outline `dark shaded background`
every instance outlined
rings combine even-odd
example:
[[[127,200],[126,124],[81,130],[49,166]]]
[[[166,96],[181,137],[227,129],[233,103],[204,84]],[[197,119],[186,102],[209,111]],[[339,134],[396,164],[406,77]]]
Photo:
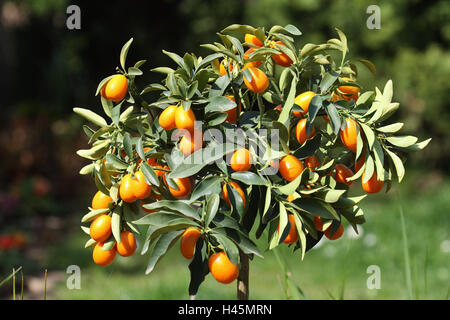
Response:
[[[81,132],[82,119],[72,113],[73,106],[89,107],[101,113],[101,105],[94,95],[98,82],[106,76],[115,72],[121,47],[131,36],[135,39],[127,59],[131,62],[146,58],[145,75],[139,79],[139,86],[162,80],[161,75],[149,72],[152,67],[173,65],[170,59],[162,53],[162,49],[179,53],[194,52],[203,56],[210,54],[200,44],[217,41],[216,32],[233,23],[265,26],[294,24],[304,33],[297,41],[298,48],[308,42],[319,43],[336,36],[334,26],[346,32],[349,41],[350,57],[371,59],[376,65],[379,73],[375,79],[361,67],[360,81],[369,90],[373,90],[373,81],[381,90],[388,79],[394,79],[394,100],[402,103],[396,119],[405,122],[404,134],[412,133],[422,140],[429,137],[434,138],[425,152],[413,153],[407,163],[407,169],[424,172],[417,184],[425,189],[431,184],[447,179],[449,170],[450,128],[449,90],[450,58],[448,47],[450,40],[450,1],[383,1],[379,3],[381,10],[381,30],[366,29],[367,9],[372,1],[318,0],[292,1],[285,0],[207,1],[192,0],[176,1],[104,1],[24,0],[22,1],[0,1],[0,94],[0,150],[1,158],[0,181],[0,235],[22,235],[28,247],[37,248],[64,240],[64,230],[79,228],[76,224],[68,223],[66,217],[78,220],[86,209],[95,190],[95,186],[89,178],[78,175],[78,170],[88,162],[75,154],[76,150],[87,147],[87,140]],[[81,9],[81,30],[67,30],[66,25],[66,9],[69,4],[78,4]],[[17,255],[9,256],[10,261],[0,264],[0,273],[4,274],[11,264],[20,259],[20,250]]]

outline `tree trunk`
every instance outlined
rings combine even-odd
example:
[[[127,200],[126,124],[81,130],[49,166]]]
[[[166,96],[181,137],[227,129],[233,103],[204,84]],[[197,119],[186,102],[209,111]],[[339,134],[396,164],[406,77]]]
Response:
[[[240,300],[248,300],[249,296],[249,259],[241,250],[240,253],[240,259],[241,267],[239,273],[237,285],[237,299]]]

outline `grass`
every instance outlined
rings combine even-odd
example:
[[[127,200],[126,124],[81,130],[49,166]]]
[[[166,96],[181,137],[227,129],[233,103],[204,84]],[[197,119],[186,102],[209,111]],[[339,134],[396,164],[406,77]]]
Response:
[[[441,248],[443,241],[448,240],[450,201],[450,180],[425,189],[418,188],[422,183],[410,174],[409,179],[386,194],[370,196],[362,204],[367,221],[360,230],[359,236],[349,236],[351,227],[347,226],[345,235],[337,241],[322,240],[318,247],[307,253],[303,262],[298,251],[293,254],[291,249],[281,244],[277,249],[278,258],[272,251],[263,252],[265,259],[255,258],[250,264],[250,299],[284,299],[288,298],[307,299],[448,299],[450,278],[450,262],[448,249]],[[149,275],[144,274],[148,257],[136,255],[131,258],[117,257],[113,264],[106,268],[96,267],[91,260],[91,249],[83,249],[86,237],[77,227],[60,245],[50,248],[48,259],[42,262],[49,271],[65,271],[68,265],[79,265],[81,269],[81,290],[68,290],[64,280],[46,295],[48,299],[188,299],[189,269],[187,260],[181,257],[177,243]],[[220,285],[209,274],[200,289],[196,299],[236,299],[236,284]],[[366,285],[369,265],[378,265],[381,271],[381,290],[369,290]],[[258,241],[260,248],[265,248],[265,238]]]

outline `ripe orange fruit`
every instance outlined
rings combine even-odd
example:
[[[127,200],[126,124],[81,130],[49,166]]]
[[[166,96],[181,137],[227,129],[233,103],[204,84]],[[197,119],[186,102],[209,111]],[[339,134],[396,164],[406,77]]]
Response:
[[[211,273],[216,280],[221,283],[226,284],[233,282],[237,278],[239,273],[239,269],[237,265],[233,264],[228,258],[224,251],[222,251],[211,255],[209,259],[209,269]]]
[[[296,126],[296,132],[295,132],[297,140],[299,143],[301,145],[307,141],[305,140],[311,139],[315,134],[315,128],[313,125],[311,132],[309,136],[307,135],[306,128],[306,124],[307,120],[308,119],[304,118],[300,120],[299,121]]]
[[[290,214],[288,216],[290,227],[289,233],[283,241],[283,243],[289,244],[294,243],[298,241],[298,235],[296,227],[294,215]],[[280,232],[279,227],[280,226],[278,223],[278,232]]]
[[[187,156],[202,148],[203,138],[202,132],[200,130],[196,130],[191,136],[187,134],[183,136],[179,143],[179,147],[181,152],[186,156]],[[199,134],[200,138],[197,136]]]
[[[96,264],[102,266],[106,266],[112,263],[115,257],[116,253],[116,246],[109,250],[104,250],[102,249],[103,245],[103,243],[97,243],[93,251],[93,259]]]
[[[281,175],[284,179],[288,181],[292,181],[299,176],[304,169],[305,168],[303,164],[299,159],[292,155],[285,155],[280,161],[279,166],[279,170]]]
[[[100,92],[102,96],[106,99],[111,101],[118,102],[124,99],[127,93],[128,89],[128,80],[123,74],[118,74],[113,76],[110,80],[108,80]]]
[[[246,33],[248,34],[245,34],[244,39],[245,42],[253,44],[259,47],[263,46],[264,44],[254,35],[250,34]]]
[[[100,191],[97,191],[92,200],[92,209],[96,210],[97,209],[107,209],[109,204],[113,202],[113,199],[108,195],[107,195]]]
[[[176,127],[175,122],[175,115],[177,110],[177,106],[173,105],[170,105],[160,114],[159,119],[159,124],[163,129],[167,130],[171,130],[175,128]]]
[[[342,98],[346,100],[352,100],[356,101],[358,99],[359,91],[360,93],[360,89],[359,87],[351,86],[339,86],[338,89],[343,93]],[[347,77],[343,77],[342,79],[349,82],[353,82],[356,81],[352,79]]]
[[[331,226],[327,228],[328,229],[324,231],[325,236],[329,239],[332,240],[336,240],[340,238],[343,234],[344,230],[342,223],[341,223],[336,231],[332,236],[331,233]]]
[[[322,230],[323,228],[323,224],[321,218],[318,216],[314,216],[314,221],[315,229],[318,231],[324,231]]]
[[[309,157],[304,160],[306,166],[309,168],[313,171],[314,171],[314,169],[320,166],[320,162],[317,156],[315,155]]]
[[[134,196],[138,199],[143,199],[147,198],[150,194],[151,190],[151,185],[146,184],[144,173],[143,175],[142,171],[138,171],[134,174],[136,179],[133,179],[132,182]]]
[[[381,191],[384,185],[384,181],[378,180],[377,175],[378,174],[374,171],[372,176],[365,184],[363,181],[365,172],[363,173],[361,181],[362,182],[362,186],[365,192],[368,193],[377,193]]]
[[[165,175],[164,173],[163,178],[164,180],[169,189],[170,193],[176,198],[183,198],[187,196],[190,193],[191,189],[191,183],[189,178],[188,177],[180,178],[174,178],[173,180],[178,187],[178,190],[175,189],[169,186],[166,179]]]
[[[245,148],[240,148],[235,151],[232,156],[230,160],[231,168],[235,171],[247,171],[251,168],[252,160],[252,156],[249,151]]]
[[[279,53],[281,54],[276,54],[272,55],[272,58],[275,63],[281,66],[288,67],[294,62],[284,53]],[[276,50],[275,44],[274,46],[275,43],[279,45],[286,46],[285,44],[280,41],[276,41],[270,45],[271,48],[275,48]]]
[[[226,121],[233,124],[234,123],[236,122],[237,118],[236,108],[233,108],[233,109],[225,111],[228,115],[225,121]],[[235,100],[234,96],[230,95],[227,95],[226,97],[231,100],[235,101]],[[239,101],[239,115],[241,112],[241,104]]]
[[[359,125],[354,119],[350,118],[346,118],[346,126],[344,130],[340,130],[340,137],[343,144],[350,150],[355,153],[356,153],[357,145],[357,141],[358,129],[360,129]]]
[[[111,227],[111,217],[105,214],[98,217],[91,223],[90,228],[90,234],[91,238],[98,242],[103,242],[107,240],[110,236],[112,232]]]
[[[175,122],[176,128],[181,129],[185,129],[191,132],[193,132],[196,119],[196,118],[191,108],[187,111],[183,110],[183,106],[179,106],[176,111],[175,116]]]
[[[244,75],[244,82],[248,89],[256,93],[261,93],[265,91],[268,87],[269,85],[269,81],[265,73],[259,69],[255,67],[248,67],[247,70],[249,70],[251,77],[252,81],[248,81]]]
[[[282,110],[282,105],[280,104],[276,106],[275,105],[274,110],[278,110],[281,114]]]
[[[310,103],[312,99],[316,94],[312,91],[307,91],[300,94],[295,98],[294,103],[299,106],[303,109],[303,112],[298,111],[294,111],[292,112],[294,116],[299,117],[303,116],[308,112]]]
[[[237,182],[232,181],[225,184],[223,185],[222,190],[224,199],[229,206],[231,207],[231,202],[230,204],[228,190],[226,186],[227,184],[234,188],[239,194],[241,197],[243,201],[243,205],[245,209],[246,205],[246,199],[245,194],[243,190]]]
[[[219,71],[221,76],[227,74],[226,67],[227,65],[228,67],[229,72],[232,72],[233,68],[233,62],[231,59],[228,63],[228,59],[223,59],[220,64],[219,67]]]
[[[119,190],[119,194],[121,198],[124,202],[131,203],[135,201],[137,199],[134,193],[134,182],[131,174],[126,174],[123,178],[120,184]]]
[[[338,182],[346,184],[349,186],[354,182],[352,181],[348,181],[345,179],[354,175],[354,174],[350,168],[343,164],[336,164],[335,167],[335,172],[334,179]]]
[[[135,237],[132,232],[127,231],[123,231],[120,236],[121,240],[120,243],[116,244],[117,251],[120,255],[124,257],[128,257],[133,255],[136,249],[136,241]]]
[[[183,256],[187,259],[192,259],[194,254],[196,243],[201,234],[200,230],[196,228],[190,227],[186,229],[181,237],[180,244],[180,250]]]

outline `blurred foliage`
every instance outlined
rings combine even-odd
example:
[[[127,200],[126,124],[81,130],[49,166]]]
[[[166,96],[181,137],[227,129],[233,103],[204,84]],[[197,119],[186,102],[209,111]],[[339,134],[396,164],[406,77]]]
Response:
[[[130,36],[135,38],[129,61],[147,59],[146,70],[171,63],[168,57],[160,53],[162,49],[175,52],[195,52],[204,56],[210,53],[199,45],[216,40],[215,31],[233,23],[263,26],[293,24],[306,34],[298,38],[299,45],[309,42],[318,43],[335,36],[334,28],[338,27],[345,32],[351,45],[350,58],[366,57],[376,64],[378,72],[375,82],[381,89],[388,78],[394,81],[394,100],[403,104],[396,117],[405,123],[404,134],[412,133],[420,138],[434,138],[425,152],[412,154],[406,165],[445,175],[449,174],[450,134],[450,108],[447,97],[450,87],[448,79],[450,72],[450,1],[397,0],[378,3],[381,9],[381,30],[368,30],[366,8],[374,2],[367,0],[277,0],[243,0],[213,1],[187,0],[135,1],[4,0],[0,2],[0,65],[3,75],[0,79],[2,116],[0,120],[0,152],[2,156],[2,167],[0,171],[0,231],[13,233],[19,230],[44,230],[37,236],[30,236],[36,246],[55,241],[52,232],[61,225],[48,226],[38,217],[61,216],[73,213],[80,203],[89,204],[95,188],[87,179],[78,175],[79,169],[86,163],[74,152],[87,144],[79,129],[82,120],[71,112],[73,107],[93,107],[95,111],[102,112],[99,101],[94,95],[98,82],[106,76],[114,73],[118,64],[117,53]],[[78,4],[81,9],[81,30],[68,30],[66,26],[66,9],[69,4]],[[160,81],[160,75],[148,72],[139,80],[145,83]],[[360,68],[359,80],[363,85],[373,81],[370,73]]]

